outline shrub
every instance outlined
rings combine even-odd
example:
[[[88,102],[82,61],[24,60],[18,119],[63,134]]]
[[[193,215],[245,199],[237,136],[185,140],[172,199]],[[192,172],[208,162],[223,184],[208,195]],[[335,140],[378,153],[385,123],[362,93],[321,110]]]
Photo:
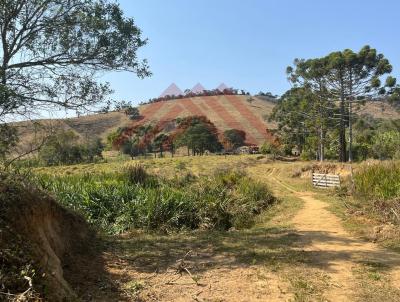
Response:
[[[267,154],[271,154],[274,158],[281,153],[279,147],[276,143],[264,142],[260,149],[260,152],[265,155]]]
[[[60,131],[50,136],[44,145],[40,150],[39,154],[39,158],[43,164],[50,166],[55,165],[84,163],[93,162],[99,159],[102,159],[102,152],[104,147],[100,139],[95,139],[84,142],[86,143],[81,143],[78,136],[71,130],[69,131]]]
[[[142,165],[138,164],[134,164],[136,165],[131,165],[126,168],[125,169],[126,174],[129,182],[133,184],[145,184],[145,183],[148,179],[148,175],[145,169]]]
[[[398,197],[400,197],[400,162],[388,161],[390,162],[379,163],[368,165],[364,165],[360,170],[355,173],[354,177],[356,192],[360,197],[372,199],[381,199],[386,200]]]
[[[260,149],[260,152],[265,155],[267,154],[271,154],[271,144],[267,142],[264,142]]]
[[[243,173],[221,171],[209,177],[201,177],[185,176],[180,180],[163,180],[147,174],[143,167],[137,165],[128,168],[125,173],[120,174],[76,175],[72,176],[54,177],[43,175],[36,178],[41,187],[54,193],[62,204],[83,214],[90,223],[109,233],[118,233],[135,228],[166,231],[173,230],[206,228],[227,230],[232,227],[243,228],[251,226],[254,222],[254,218],[275,201],[271,193],[265,185],[254,181]]]
[[[355,190],[355,199],[359,204],[360,207],[364,209],[367,214],[384,223],[390,222],[396,224],[400,224],[400,162],[388,161],[390,162],[382,162],[364,166],[354,174]]]
[[[375,157],[381,159],[391,159],[395,158],[396,154],[400,148],[400,132],[393,130],[391,131],[383,132],[379,132],[374,139],[374,143],[372,147]]]
[[[300,159],[303,161],[307,161],[314,160],[315,158],[315,152],[312,152],[314,151],[307,149],[309,150],[303,150],[303,151],[300,155]]]

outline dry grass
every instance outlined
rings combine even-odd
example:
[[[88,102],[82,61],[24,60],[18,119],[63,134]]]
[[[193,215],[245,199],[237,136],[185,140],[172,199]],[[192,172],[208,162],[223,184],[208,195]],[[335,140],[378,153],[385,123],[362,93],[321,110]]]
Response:
[[[166,235],[154,233],[137,232],[115,237],[105,237],[107,270],[120,285],[120,291],[125,293],[127,301],[132,298],[144,301],[265,301],[266,296],[272,301],[334,301],[333,296],[342,290],[331,277],[332,271],[323,266],[320,264],[329,258],[333,262],[343,260],[340,253],[315,251],[307,237],[292,225],[293,219],[303,207],[303,202],[295,192],[312,192],[335,207],[333,211],[344,220],[345,229],[349,230],[358,223],[345,215],[346,208],[334,191],[316,190],[311,186],[309,177],[293,176],[295,171],[307,170],[308,162],[274,162],[252,155],[241,156],[219,156],[185,157],[135,160],[116,159],[108,163],[50,168],[37,168],[36,172],[52,174],[96,173],[120,170],[124,167],[137,164],[143,165],[147,171],[169,178],[190,173],[197,175],[208,175],[219,169],[236,169],[245,170],[253,177],[267,183],[281,202],[274,205],[268,212],[260,216],[255,226],[247,230],[232,230],[228,232],[208,231],[200,231]],[[354,295],[347,299],[357,301],[395,301],[399,296],[399,291],[389,278],[388,269],[375,264],[354,262],[354,269],[347,272]],[[176,263],[190,251],[190,256],[185,261],[185,266],[190,273],[176,274]],[[321,236],[317,238],[312,237],[321,243],[330,242],[329,236]],[[93,293],[93,297],[102,297],[104,292]],[[338,171],[345,170],[340,166]],[[245,293],[247,300],[242,299]]]

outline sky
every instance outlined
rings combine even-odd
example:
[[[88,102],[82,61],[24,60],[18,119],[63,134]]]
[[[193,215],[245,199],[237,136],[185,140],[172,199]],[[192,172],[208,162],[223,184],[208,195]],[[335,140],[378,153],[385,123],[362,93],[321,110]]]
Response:
[[[114,92],[113,99],[130,101],[135,104],[160,95],[173,81],[182,89],[191,88],[200,81],[206,89],[215,89],[222,81],[230,87],[247,90],[253,94],[262,91],[280,95],[290,88],[285,73],[286,67],[291,64],[295,58],[312,58],[326,55],[331,52],[348,48],[357,51],[365,45],[369,45],[385,55],[393,66],[393,75],[400,78],[400,0],[377,1],[365,0],[301,0],[189,0],[119,0],[120,4],[126,15],[133,18],[148,40],[148,44],[139,51],[139,57],[147,59],[153,76],[140,80],[135,74],[123,72],[105,74],[101,80],[110,82]]]

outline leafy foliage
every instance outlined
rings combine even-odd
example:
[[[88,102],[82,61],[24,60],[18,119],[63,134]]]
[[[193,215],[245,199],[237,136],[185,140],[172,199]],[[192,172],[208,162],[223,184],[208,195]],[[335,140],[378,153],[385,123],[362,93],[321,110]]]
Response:
[[[18,141],[18,136],[16,128],[11,126],[7,124],[0,124],[0,160],[4,160],[9,153],[12,148],[15,147]]]
[[[223,132],[223,142],[225,149],[232,149],[237,148],[244,145],[246,138],[246,134],[244,131],[236,129],[230,129]]]
[[[365,46],[357,54],[349,49],[333,52],[324,57],[306,60],[296,59],[293,67],[289,66],[287,70],[288,78],[297,88],[310,90],[314,98],[307,100],[307,106],[300,113],[306,117],[306,121],[310,121],[312,127],[318,129],[318,140],[320,160],[324,159],[327,130],[338,128],[338,157],[340,161],[346,161],[348,152],[348,160],[353,161],[353,123],[355,106],[360,106],[383,95],[396,95],[396,79],[390,76],[382,83],[381,78],[392,72],[392,67],[385,57],[369,46]],[[273,117],[282,123],[288,124],[293,123],[293,113],[286,120],[278,114]],[[295,114],[294,118],[300,121],[303,120]],[[347,146],[347,135],[350,141]],[[294,108],[292,113],[297,110],[300,108]]]
[[[222,147],[218,139],[218,131],[215,125],[209,120],[204,116],[191,116],[183,118],[177,121],[178,125],[177,129],[173,135],[173,136],[177,141],[177,146],[187,146],[188,150],[192,150],[192,154],[194,155],[198,154],[202,155],[206,150],[212,152],[219,151]]]
[[[142,177],[143,172],[141,168],[135,167],[125,173],[117,174],[84,175],[57,177],[42,175],[37,180],[41,187],[54,193],[62,204],[80,212],[93,224],[110,233],[116,233],[135,228],[142,228],[152,230],[172,230],[206,228],[217,229],[227,229],[233,226],[237,228],[247,227],[253,224],[255,217],[276,200],[266,186],[254,181],[242,173],[234,172],[220,172],[211,177],[189,178],[170,180],[156,179],[152,177]]]
[[[91,140],[85,143],[79,143],[79,138],[73,131],[61,131],[49,137],[45,145],[40,149],[39,156],[40,160],[46,165],[77,164],[75,163],[91,162],[102,158],[102,152],[104,147],[100,139]]]
[[[270,154],[275,158],[275,157],[281,153],[281,151],[278,144],[273,142],[269,142],[267,141],[265,142],[264,142],[260,149],[260,152],[265,155]]]
[[[122,70],[135,73],[142,78],[150,74],[145,60],[140,62],[137,57],[137,50],[146,44],[146,40],[142,39],[140,30],[131,18],[126,18],[117,3],[105,0],[100,1],[76,0],[65,1],[57,0],[34,1],[36,0],[21,1],[5,0],[2,5],[4,9],[0,17],[2,39],[0,43],[2,51],[0,59],[1,99],[1,117],[11,114],[22,114],[29,111],[56,106],[79,110],[95,104],[103,100],[110,90],[107,84],[99,84],[94,81],[94,75],[100,71]]]

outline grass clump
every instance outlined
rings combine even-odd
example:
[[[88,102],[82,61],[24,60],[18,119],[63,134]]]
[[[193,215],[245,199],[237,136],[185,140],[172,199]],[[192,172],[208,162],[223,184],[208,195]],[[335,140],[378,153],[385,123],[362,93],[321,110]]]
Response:
[[[136,165],[130,165],[125,168],[125,172],[127,176],[129,182],[133,184],[144,184],[149,178],[149,176],[143,166],[139,164],[134,164]]]
[[[388,161],[390,162],[382,162],[369,165],[365,165],[354,175],[354,179],[356,188],[356,193],[359,197],[388,200],[393,198],[400,197],[400,162]]]
[[[380,221],[386,223],[388,222],[400,225],[400,162],[389,161],[391,162],[383,162],[361,167],[354,176],[355,188],[355,198],[361,207],[365,208],[367,213],[371,213],[373,215]]]
[[[192,175],[186,175],[179,179],[167,180],[148,174],[142,166],[133,166],[128,168],[122,173],[83,174],[58,176],[41,175],[37,176],[37,181],[41,187],[53,193],[62,204],[67,207],[82,213],[90,223],[109,233],[119,233],[132,229],[140,229],[164,231],[170,231],[188,229],[216,229],[225,230],[232,227],[239,228],[248,228],[255,222],[255,217],[275,201],[274,197],[266,186],[253,180],[244,174],[237,172],[220,172],[210,176],[196,177]]]

